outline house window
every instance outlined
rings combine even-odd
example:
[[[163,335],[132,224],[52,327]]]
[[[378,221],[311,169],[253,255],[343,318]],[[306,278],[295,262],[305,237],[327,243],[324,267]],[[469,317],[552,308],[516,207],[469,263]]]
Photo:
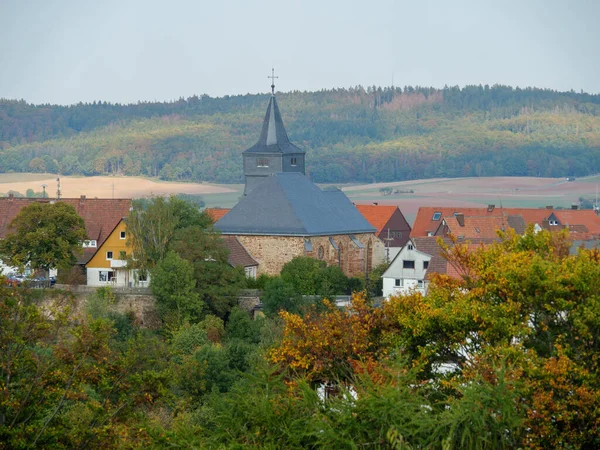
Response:
[[[408,247],[408,250],[413,250],[414,248],[413,244],[411,244],[409,243],[407,247]]]
[[[143,282],[147,281],[148,277],[148,275],[146,271],[141,271],[137,273],[137,278],[139,282]]]
[[[82,247],[85,248],[96,248],[97,246],[97,241],[95,240],[85,240],[87,241],[83,241]]]
[[[418,283],[418,288],[423,288],[424,284],[424,280],[420,279],[416,282]]]
[[[296,166],[297,164],[297,159],[296,157],[292,157],[291,160],[291,166]]]
[[[423,261],[423,270],[427,270],[428,269],[429,261]]]
[[[99,274],[99,281],[102,282],[110,282],[116,280],[115,273],[114,271],[100,271]]]
[[[257,167],[269,167],[269,159],[267,158],[257,158]]]
[[[432,220],[436,221],[440,220],[442,213],[440,212],[434,212],[434,214]]]
[[[106,254],[106,259],[108,260],[112,260],[113,258],[113,252],[111,251],[107,251]]]
[[[413,260],[403,260],[403,269],[414,269],[415,267],[415,261]]]
[[[395,233],[395,237],[398,238],[402,238],[402,232],[400,231],[396,231]]]
[[[395,279],[395,287],[403,287],[403,279]]]
[[[120,251],[119,254],[119,260],[125,260],[127,259],[126,252],[127,251]]]
[[[120,239],[126,239],[126,231],[121,231],[120,234]]]

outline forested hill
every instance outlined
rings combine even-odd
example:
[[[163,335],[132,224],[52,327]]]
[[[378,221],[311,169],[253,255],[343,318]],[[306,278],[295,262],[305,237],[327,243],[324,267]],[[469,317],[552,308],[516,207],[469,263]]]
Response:
[[[307,170],[316,182],[367,182],[439,177],[515,175],[520,176],[579,176],[600,172],[600,95],[535,89],[516,89],[505,86],[469,86],[464,88],[357,88],[307,92],[278,93],[278,101],[290,139],[307,151]],[[88,175],[113,174],[158,176],[167,180],[191,180],[217,182],[242,182],[242,151],[257,141],[269,95],[245,95],[219,98],[196,96],[172,102],[143,102],[127,105],[98,102],[68,106],[32,105],[24,101],[0,100],[0,172],[45,172]]]

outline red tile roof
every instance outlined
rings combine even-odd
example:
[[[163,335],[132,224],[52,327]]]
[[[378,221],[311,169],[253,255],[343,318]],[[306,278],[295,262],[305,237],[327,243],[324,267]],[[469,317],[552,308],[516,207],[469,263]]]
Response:
[[[442,218],[448,218],[453,217],[455,213],[461,213],[465,216],[478,217],[497,217],[522,216],[526,224],[537,224],[542,226],[543,222],[553,213],[563,226],[569,225],[571,232],[578,232],[577,239],[586,239],[600,236],[600,218],[593,210],[564,210],[525,208],[491,208],[437,207],[420,207],[412,228],[411,237],[426,236],[430,233],[435,233],[441,222]],[[588,229],[588,233],[580,233],[583,225]],[[437,220],[433,220],[435,213],[439,213]]]
[[[463,225],[461,225],[457,217],[453,216],[443,218],[448,228],[441,235],[453,234],[455,236],[467,239],[478,238],[488,238],[492,239],[497,238],[497,230],[505,229],[508,226],[506,222],[503,218],[498,216],[494,217],[475,217],[467,216],[463,217]],[[439,230],[437,235],[440,235]]]
[[[229,251],[228,262],[233,267],[243,266],[242,267],[258,266],[259,263],[250,255],[245,247],[241,243],[236,236],[229,235],[222,236]]]
[[[399,207],[392,205],[377,205],[355,204],[356,207],[369,223],[377,229],[377,234],[380,234],[386,224]]]
[[[128,215],[131,207],[132,199],[89,199],[82,196],[81,198],[65,198],[58,201],[72,205],[85,222],[86,231],[89,239],[97,241],[97,248],[85,248],[83,256],[78,258],[78,263],[83,264],[88,262],[121,220]],[[9,231],[10,224],[17,215],[21,209],[35,202],[48,203],[56,201],[52,199],[37,199],[6,197],[0,199],[0,238],[4,238]]]
[[[207,208],[203,211],[205,212],[212,218],[213,222],[217,222],[219,220],[229,212],[231,210],[228,208]]]

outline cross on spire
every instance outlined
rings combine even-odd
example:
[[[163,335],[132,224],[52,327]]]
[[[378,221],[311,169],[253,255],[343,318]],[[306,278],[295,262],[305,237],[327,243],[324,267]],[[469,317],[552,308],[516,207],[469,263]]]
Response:
[[[272,96],[274,96],[274,91],[275,87],[274,80],[275,79],[280,77],[274,75],[274,68],[272,68],[272,75],[267,77],[267,78],[271,78],[272,82],[271,86],[272,92]]]

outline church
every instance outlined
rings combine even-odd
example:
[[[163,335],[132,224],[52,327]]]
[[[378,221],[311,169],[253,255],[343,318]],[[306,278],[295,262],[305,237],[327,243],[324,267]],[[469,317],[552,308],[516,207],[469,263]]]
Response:
[[[215,226],[224,236],[234,236],[258,264],[257,272],[272,275],[279,274],[284,264],[299,256],[306,256],[325,261],[329,265],[338,265],[348,277],[366,274],[385,259],[384,243],[376,236],[377,230],[371,225],[340,190],[322,190],[305,175],[305,152],[290,141],[285,129],[272,84],[272,91],[258,143],[243,152],[245,183],[244,197],[231,210],[216,222]]]

